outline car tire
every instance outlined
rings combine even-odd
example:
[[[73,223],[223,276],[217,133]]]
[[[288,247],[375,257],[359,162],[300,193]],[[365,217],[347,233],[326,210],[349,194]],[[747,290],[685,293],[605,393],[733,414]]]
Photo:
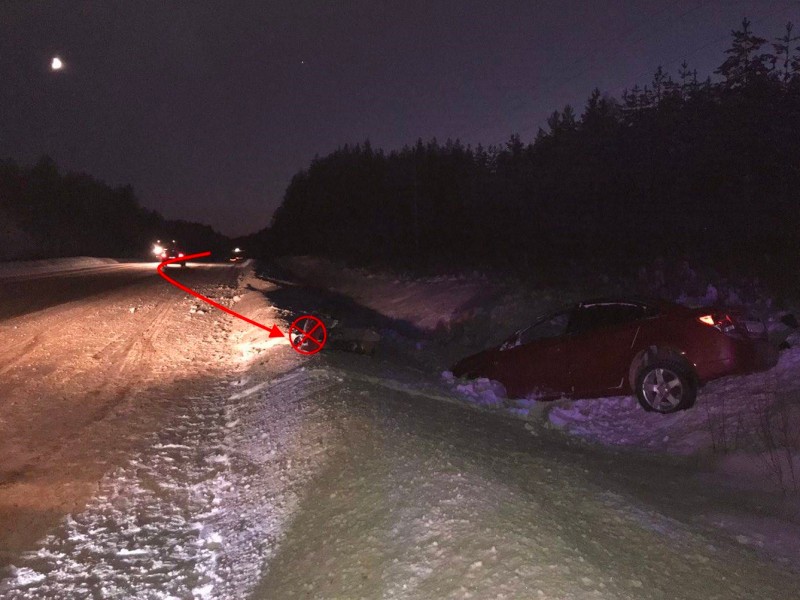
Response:
[[[637,398],[640,404],[646,411],[667,414],[690,408],[695,402],[698,386],[696,378],[687,366],[677,361],[667,360],[656,360],[641,368],[637,374],[635,381],[635,390]]]

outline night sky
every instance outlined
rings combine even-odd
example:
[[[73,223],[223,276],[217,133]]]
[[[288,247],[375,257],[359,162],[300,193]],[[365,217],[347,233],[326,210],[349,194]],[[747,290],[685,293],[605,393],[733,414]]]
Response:
[[[267,226],[292,175],[318,154],[323,155],[341,145],[369,139],[373,145],[393,150],[421,138],[460,138],[464,143],[501,143],[516,131],[528,142],[551,111],[571,102],[579,115],[593,86],[618,96],[625,87],[647,83],[658,64],[674,74],[684,57],[704,77],[722,62],[730,31],[749,15],[755,33],[771,39],[782,34],[787,19],[800,26],[800,2],[794,0],[699,1],[629,0],[594,1],[554,0],[509,2],[435,1],[268,2],[264,0],[152,2],[99,0],[67,1],[1,0],[0,9],[0,156],[28,164],[44,153],[52,156],[62,169],[88,172],[112,185],[133,184],[141,203],[167,216],[208,223],[229,236],[250,233]],[[50,61],[57,54],[66,64],[61,72],[50,71]]]

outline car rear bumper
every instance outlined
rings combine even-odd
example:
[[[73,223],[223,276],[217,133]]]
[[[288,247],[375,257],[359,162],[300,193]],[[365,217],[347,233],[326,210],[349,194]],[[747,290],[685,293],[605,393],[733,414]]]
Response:
[[[739,340],[731,339],[723,358],[695,365],[700,381],[705,381],[729,375],[741,374],[767,370],[778,364],[779,352],[777,348],[766,340]]]

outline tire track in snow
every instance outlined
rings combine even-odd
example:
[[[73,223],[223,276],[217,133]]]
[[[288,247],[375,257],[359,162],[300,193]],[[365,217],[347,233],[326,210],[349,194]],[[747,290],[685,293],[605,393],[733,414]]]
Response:
[[[4,375],[14,367],[15,365],[28,356],[31,351],[39,344],[40,335],[35,335],[27,338],[20,344],[14,344],[9,350],[4,353],[0,353],[0,376]]]
[[[155,355],[155,348],[152,341],[160,332],[162,327],[175,310],[170,299],[164,299],[155,306],[155,316],[134,332],[111,343],[125,342],[119,348],[110,354],[106,369],[108,376],[103,379],[103,383],[92,392],[101,397],[108,396],[107,400],[93,412],[87,421],[87,425],[105,418],[111,410],[123,402],[133,386],[144,380],[149,366],[143,363],[144,357]]]
[[[0,331],[6,330],[13,342],[4,349],[0,349],[0,376],[5,374],[35,351],[50,332],[57,330],[64,330],[87,321],[113,297],[120,292],[116,289],[101,293],[88,299],[73,300],[67,303],[48,307],[36,312],[14,317],[0,326]],[[37,325],[34,331],[29,332],[30,328],[25,325],[33,320]],[[118,335],[103,350],[114,344],[122,336]]]
[[[106,399],[103,404],[95,408],[84,421],[82,428],[86,428],[103,419],[127,397],[133,387],[143,381],[148,366],[142,363],[144,357],[156,353],[151,341],[160,331],[165,322],[172,316],[171,306],[175,303],[166,297],[154,306],[155,316],[131,332],[117,335],[103,350],[115,345],[119,347],[111,352],[103,352],[102,359],[104,363],[99,385],[86,387],[86,393]],[[19,352],[17,358],[8,362],[0,370],[0,374],[12,369],[14,365],[25,358],[37,347],[43,335],[41,330],[29,338]],[[91,305],[72,309],[66,322],[62,322],[62,327],[85,320],[95,307]],[[34,465],[44,453],[50,455],[60,452],[72,439],[64,439],[59,443],[51,445],[38,454],[32,456],[29,463]],[[66,385],[75,379],[82,380],[87,376],[82,372],[76,372],[62,382]]]
[[[66,328],[85,320],[90,307],[84,304],[76,303],[76,305],[68,308],[58,306],[49,308],[34,314],[34,318],[44,322],[31,333],[19,335],[14,332],[19,325],[5,325],[1,328],[7,330],[9,336],[13,342],[4,350],[0,348],[0,374],[5,374],[36,350],[48,332],[58,328]],[[22,324],[31,319],[31,315],[25,315],[19,318]],[[23,327],[22,331],[27,331],[28,328]],[[11,323],[17,323],[16,319]]]

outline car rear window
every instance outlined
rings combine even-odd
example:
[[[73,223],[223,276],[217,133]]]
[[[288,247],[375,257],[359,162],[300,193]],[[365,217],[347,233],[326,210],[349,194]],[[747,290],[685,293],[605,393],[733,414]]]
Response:
[[[569,326],[569,333],[577,334],[596,329],[618,325],[639,320],[657,314],[657,309],[646,305],[634,303],[600,303],[580,306],[574,313]]]

